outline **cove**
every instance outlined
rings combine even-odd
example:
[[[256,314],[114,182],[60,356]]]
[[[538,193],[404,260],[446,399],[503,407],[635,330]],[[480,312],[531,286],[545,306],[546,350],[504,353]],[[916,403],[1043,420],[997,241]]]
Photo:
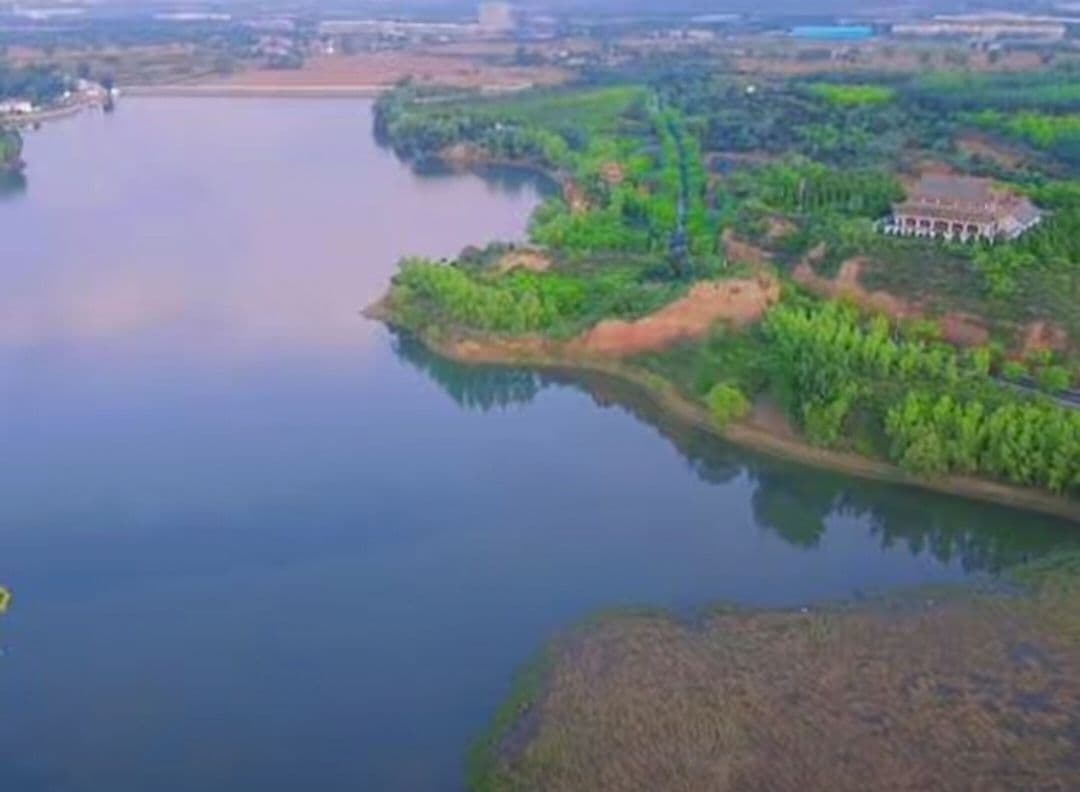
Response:
[[[553,635],[597,610],[655,606],[690,613],[717,600],[762,607],[792,606],[930,583],[991,583],[1003,566],[1076,544],[1070,525],[993,506],[810,470],[729,446],[658,416],[630,387],[602,378],[455,365],[357,313],[382,293],[401,255],[452,256],[466,245],[521,238],[542,190],[518,172],[413,172],[375,144],[366,101],[136,99],[109,116],[86,114],[27,136],[25,181],[0,200],[0,433],[6,458],[0,484],[0,580],[16,597],[0,624],[0,787],[16,790],[261,790],[460,789],[467,745],[483,730],[520,666]]]

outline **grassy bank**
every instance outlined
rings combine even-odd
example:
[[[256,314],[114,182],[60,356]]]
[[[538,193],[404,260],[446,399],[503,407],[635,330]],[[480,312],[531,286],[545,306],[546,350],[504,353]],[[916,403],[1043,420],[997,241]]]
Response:
[[[540,671],[518,687],[495,732],[478,745],[474,790],[672,789],[699,790],[1003,790],[1068,789],[1075,780],[1080,703],[1080,557],[1069,554],[1014,571],[1011,579],[1025,590],[921,590],[868,602],[788,611],[710,610],[692,625],[658,614],[619,614],[593,620],[551,643]]]

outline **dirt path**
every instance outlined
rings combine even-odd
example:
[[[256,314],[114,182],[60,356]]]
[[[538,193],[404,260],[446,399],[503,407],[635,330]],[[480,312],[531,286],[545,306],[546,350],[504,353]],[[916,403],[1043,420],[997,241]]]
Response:
[[[494,270],[499,273],[504,273],[516,270],[525,270],[533,272],[544,272],[551,268],[552,262],[550,258],[540,250],[525,248],[510,251],[503,255],[494,265]]]
[[[765,250],[741,239],[729,227],[721,235],[721,243],[725,258],[730,262],[740,264],[764,265],[772,261],[772,256]]]

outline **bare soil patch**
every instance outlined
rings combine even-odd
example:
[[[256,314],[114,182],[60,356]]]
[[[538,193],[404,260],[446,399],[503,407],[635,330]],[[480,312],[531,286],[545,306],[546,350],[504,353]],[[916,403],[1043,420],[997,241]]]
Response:
[[[614,186],[620,184],[624,181],[624,174],[622,166],[618,162],[612,161],[604,164],[600,170],[600,177],[608,184]]]
[[[785,217],[775,215],[768,218],[767,222],[766,239],[773,242],[777,241],[793,233],[797,230],[796,224]]]
[[[600,41],[594,39],[572,38],[561,38],[548,41],[537,41],[524,43],[517,41],[466,41],[452,42],[425,47],[422,51],[436,55],[453,55],[473,57],[498,58],[515,57],[522,48],[528,54],[539,54],[549,58],[567,57],[601,51],[602,45]]]
[[[439,155],[440,160],[451,166],[470,167],[487,162],[490,158],[486,151],[477,144],[465,142],[460,142],[444,148]]]
[[[830,279],[816,273],[805,259],[791,272],[794,280],[812,292],[823,297],[847,300],[864,310],[882,314],[899,321],[920,319],[925,320],[929,319],[922,302],[906,300],[888,292],[879,290],[870,291],[861,284],[861,273],[869,263],[866,258],[858,257],[843,262],[835,279]],[[975,315],[961,312],[952,312],[936,319],[944,340],[959,346],[978,346],[986,344],[990,338],[990,330],[985,320]]]
[[[788,440],[795,440],[799,438],[799,433],[786,412],[777,404],[766,398],[759,398],[753,405],[752,410],[747,419],[749,425],[767,432],[776,437]]]
[[[858,257],[843,262],[835,279],[830,279],[816,273],[807,261],[800,262],[792,272],[793,279],[814,293],[824,297],[849,300],[863,309],[885,314],[895,319],[905,319],[916,318],[921,315],[917,307],[898,297],[883,291],[870,292],[862,286],[859,279],[862,269],[867,262],[864,258]]]
[[[771,255],[762,248],[754,245],[740,238],[730,228],[724,230],[721,236],[721,242],[725,257],[729,262],[747,264],[763,265],[769,263],[772,259]]]
[[[985,321],[980,317],[965,313],[955,312],[942,317],[939,321],[943,339],[948,342],[958,346],[967,347],[981,346],[987,344],[990,339],[990,331]]]
[[[1028,159],[1022,152],[985,136],[976,134],[967,134],[957,138],[957,145],[959,149],[970,156],[976,156],[994,163],[1009,170],[1017,170],[1024,166]]]
[[[1061,352],[1067,350],[1069,340],[1066,331],[1057,324],[1044,320],[1039,320],[1030,323],[1023,328],[1020,352],[1022,357],[1026,357],[1036,352],[1045,351]]]
[[[563,196],[564,200],[568,206],[571,214],[578,215],[586,213],[590,207],[585,193],[577,183],[571,179],[568,178],[563,181]]]
[[[854,607],[793,612],[717,612],[696,627],[655,615],[614,616],[577,631],[554,646],[551,668],[533,706],[541,718],[534,737],[524,746],[503,746],[496,759],[500,788],[530,790],[766,790],[770,792],[961,791],[1071,790],[1080,774],[1080,591],[1074,579],[1027,596],[924,593]]]
[[[551,268],[553,262],[546,254],[539,250],[527,249],[516,249],[505,254],[496,262],[494,268],[496,272],[503,273],[519,269],[535,272],[544,272]]]
[[[740,326],[756,322],[779,299],[780,285],[773,277],[763,275],[756,278],[702,282],[693,286],[687,295],[652,314],[636,321],[608,320],[601,322],[570,344],[571,350],[614,357],[624,357],[665,348],[679,342],[703,337],[717,321],[727,321]]]
[[[292,87],[389,87],[408,77],[422,84],[454,87],[508,90],[538,85],[552,85],[564,82],[570,73],[560,68],[546,66],[526,67],[493,65],[465,56],[449,56],[407,52],[382,52],[353,55],[318,56],[308,59],[302,68],[292,70],[270,69],[249,69],[227,77],[210,80],[207,84],[237,87],[287,88]]]

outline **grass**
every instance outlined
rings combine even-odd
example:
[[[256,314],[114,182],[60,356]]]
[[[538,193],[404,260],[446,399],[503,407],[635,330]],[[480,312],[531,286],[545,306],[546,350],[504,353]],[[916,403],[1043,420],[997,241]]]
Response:
[[[543,681],[549,670],[549,655],[545,652],[523,669],[516,678],[508,695],[494,717],[488,731],[473,743],[468,755],[466,766],[468,788],[474,792],[503,792],[512,788],[512,779],[502,773],[498,764],[498,758],[501,752],[511,748],[521,748],[513,745],[514,737],[525,738],[530,737],[527,718],[534,715],[534,707],[542,692]]]
[[[768,379],[766,367],[767,353],[764,339],[755,331],[739,331],[719,324],[706,340],[699,342],[687,342],[663,351],[640,356],[633,361],[650,372],[674,384],[680,392],[702,401],[718,382],[730,383],[749,397],[764,389]]]
[[[952,107],[1001,109],[1008,110],[1023,108],[1060,111],[1080,109],[1080,81],[1075,80],[1075,75],[1063,70],[1050,70],[1038,72],[976,74],[960,72],[937,72],[920,76],[912,86],[914,94],[919,99]]]
[[[847,107],[881,105],[892,101],[895,97],[895,91],[890,87],[867,84],[857,84],[813,83],[809,88],[811,94],[833,105],[841,107]]]
[[[1080,113],[1074,113],[1058,115],[1028,111],[1012,114],[1005,114],[994,111],[985,111],[972,116],[972,120],[980,126],[995,131],[1001,132],[1029,143],[1041,149],[1049,149],[1061,141],[1080,138]]]
[[[1015,577],[1031,588],[1023,595],[995,590],[924,589],[904,596],[801,612],[712,610],[694,627],[655,615],[618,616],[592,623],[555,645],[539,690],[530,687],[531,739],[505,744],[492,763],[501,786],[474,789],[736,790],[767,789],[782,792],[932,789],[1030,790],[1070,788],[1076,777],[1080,704],[1080,556],[1071,555],[1020,570]]]
[[[619,85],[584,90],[577,88],[534,90],[511,96],[482,99],[472,99],[459,103],[435,103],[419,106],[419,112],[443,113],[455,110],[482,117],[487,116],[550,128],[577,127],[592,135],[609,133],[615,130],[621,118],[632,105],[646,96],[648,91],[642,86]]]
[[[1015,274],[1016,292],[1006,297],[994,297],[988,293],[985,282],[970,257],[971,249],[957,249],[916,240],[882,239],[869,254],[870,265],[862,272],[862,285],[869,290],[883,290],[921,304],[927,312],[939,314],[956,311],[982,317],[993,335],[1012,348],[1020,342],[1023,326],[1034,321],[1047,321],[1063,328],[1071,339],[1080,338],[1080,276],[1075,267],[1030,267]],[[1075,345],[1071,343],[1066,355],[1071,359],[1075,354]]]
[[[414,329],[439,325],[449,329],[502,333],[512,335],[536,332],[558,339],[567,339],[607,318],[636,319],[649,314],[684,295],[690,284],[685,280],[662,279],[655,260],[647,258],[603,265],[586,259],[560,261],[549,273],[515,272],[500,274],[485,268],[465,269],[417,261],[404,268],[391,289],[390,296],[400,325]]]

